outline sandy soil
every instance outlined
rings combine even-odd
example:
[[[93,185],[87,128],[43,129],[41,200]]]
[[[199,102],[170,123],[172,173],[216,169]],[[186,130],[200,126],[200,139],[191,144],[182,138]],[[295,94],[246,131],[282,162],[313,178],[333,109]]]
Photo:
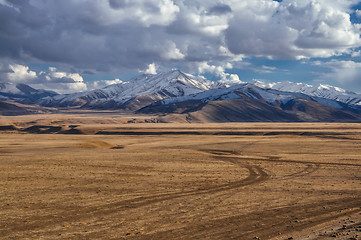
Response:
[[[45,116],[38,115],[1,118],[0,124],[24,128],[38,124],[50,124],[66,128],[73,123],[84,134],[31,134],[20,131],[0,131],[0,239],[318,239],[360,239],[361,232],[361,124],[332,124],[310,123],[288,124],[260,123],[206,124],[125,124],[124,117],[104,116]],[[101,131],[118,132],[113,135],[93,134]],[[236,131],[239,135],[230,135]]]

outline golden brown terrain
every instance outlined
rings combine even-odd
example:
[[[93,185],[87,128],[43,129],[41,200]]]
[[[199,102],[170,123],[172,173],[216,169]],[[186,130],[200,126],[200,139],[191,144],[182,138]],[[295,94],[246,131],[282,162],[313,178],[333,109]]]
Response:
[[[127,123],[131,116],[117,116],[110,113],[99,116],[95,114],[82,114],[36,115],[0,118],[0,125],[14,125],[14,130],[3,129],[0,134],[0,239],[246,239],[358,239],[361,235],[361,124],[301,123],[162,124],[156,123]],[[43,130],[37,125],[49,125],[59,127],[53,134],[33,134],[22,130],[32,127],[39,133]],[[79,130],[77,135],[55,134],[73,128]]]

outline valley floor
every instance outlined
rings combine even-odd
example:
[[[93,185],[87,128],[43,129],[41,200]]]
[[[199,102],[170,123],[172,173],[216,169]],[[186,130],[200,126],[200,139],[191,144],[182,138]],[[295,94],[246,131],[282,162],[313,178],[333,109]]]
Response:
[[[0,125],[14,126],[17,130],[0,130],[0,239],[243,239],[359,239],[361,234],[361,124],[301,123],[162,124],[148,124],[126,123],[123,116],[119,118],[112,115],[99,117],[95,115],[53,116],[34,115],[19,117],[5,117],[0,120]],[[65,130],[74,124],[81,134],[32,134],[20,130],[41,124],[60,126]]]

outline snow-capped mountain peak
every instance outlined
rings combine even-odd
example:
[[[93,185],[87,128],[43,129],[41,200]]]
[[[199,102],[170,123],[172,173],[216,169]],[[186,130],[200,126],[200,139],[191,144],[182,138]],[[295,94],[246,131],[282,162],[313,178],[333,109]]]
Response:
[[[131,90],[132,91],[128,91],[126,95],[130,97],[130,96],[142,94],[153,94],[166,89],[170,93],[175,95],[175,96],[192,94],[197,92],[211,89],[214,85],[214,83],[206,79],[187,74],[179,70],[170,70],[172,71],[151,75],[153,74],[144,74],[127,82]]]
[[[62,106],[77,106],[81,105],[94,106],[109,106],[110,102],[117,107],[121,107],[136,99],[140,102],[139,98],[148,103],[159,100],[172,97],[194,94],[214,88],[223,87],[224,84],[208,80],[203,77],[197,77],[183,72],[179,70],[172,70],[167,72],[156,74],[142,74],[128,81],[117,84],[110,85],[103,88],[91,91],[58,96],[51,98],[46,98],[39,102],[40,104],[48,106],[56,106],[60,104]]]
[[[357,105],[361,105],[361,95],[350,91],[345,90],[341,88],[325,84],[311,85],[303,83],[298,83],[286,81],[282,82],[277,82],[267,83],[260,81],[255,81],[254,84],[260,87],[265,88],[269,88],[281,91],[289,92],[302,93],[310,96],[323,98],[333,100],[344,103],[348,104]]]

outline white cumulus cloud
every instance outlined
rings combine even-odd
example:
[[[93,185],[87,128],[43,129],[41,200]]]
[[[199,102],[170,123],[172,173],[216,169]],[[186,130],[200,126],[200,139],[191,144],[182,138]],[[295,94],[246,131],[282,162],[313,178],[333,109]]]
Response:
[[[9,71],[6,76],[9,81],[16,83],[23,83],[30,82],[36,78],[37,78],[37,76],[36,72],[29,70],[29,67],[27,66],[22,65],[18,64],[12,64],[8,66],[10,71]]]
[[[104,87],[108,85],[122,83],[122,81],[118,79],[110,80],[101,80],[89,82],[85,82],[82,76],[78,73],[70,73],[63,71],[59,71],[54,67],[50,67],[45,71],[36,72],[31,70],[28,66],[17,64],[9,64],[8,66],[0,65],[0,71],[1,83],[15,83],[13,84],[23,83],[27,84],[32,87],[39,89],[53,90],[59,93],[66,93],[86,91]]]
[[[210,73],[214,74],[219,77],[221,82],[226,83],[242,83],[242,82],[237,74],[232,74],[225,72],[227,68],[228,69],[232,69],[232,67],[233,67],[231,63],[225,63],[224,65],[220,66],[221,65],[215,66],[217,65],[211,65],[206,62],[201,62],[197,63],[198,72],[199,74]]]
[[[230,22],[230,26],[227,30],[226,37],[229,49],[234,53],[242,53],[248,55],[273,58],[289,58],[293,59],[317,57],[330,57],[344,52],[348,52],[349,48],[360,46],[361,42],[360,37],[360,26],[356,24],[352,24],[350,20],[350,15],[341,8],[335,8],[336,4],[327,4],[323,1],[295,1],[290,0],[279,3],[263,1],[262,5],[259,0],[246,6],[243,13],[237,16]],[[253,8],[257,6],[257,10]]]
[[[150,63],[152,64],[149,64],[147,69],[145,71],[141,71],[139,72],[144,72],[146,74],[157,74],[157,67],[155,63]]]
[[[332,82],[337,85],[355,92],[361,93],[361,62],[352,61],[348,60],[330,60],[332,61],[325,62],[317,61],[313,63],[319,66],[323,66],[329,69],[329,71],[325,73],[321,74],[320,79],[324,81]]]

